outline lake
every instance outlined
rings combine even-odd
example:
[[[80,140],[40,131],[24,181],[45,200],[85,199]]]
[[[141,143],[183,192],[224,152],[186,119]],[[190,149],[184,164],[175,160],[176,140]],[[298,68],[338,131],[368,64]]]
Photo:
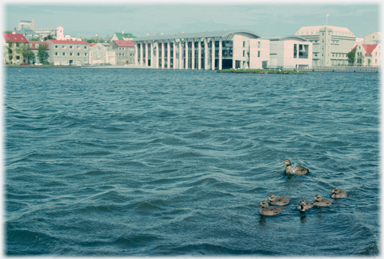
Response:
[[[7,68],[4,72],[5,80],[4,95],[4,200],[4,246],[6,255],[93,256],[299,256],[328,256],[379,255],[380,237],[380,144],[380,75],[376,73],[328,73],[312,72],[306,75],[228,74],[209,71],[134,69]],[[269,217],[261,216],[258,204],[272,194],[292,198],[280,215]],[[313,200],[316,194],[334,201],[331,207],[312,209],[303,213],[296,208],[301,199]],[[309,168],[310,175],[287,176],[282,165],[285,159]],[[349,196],[344,199],[332,199],[329,194],[335,186],[344,189]]]

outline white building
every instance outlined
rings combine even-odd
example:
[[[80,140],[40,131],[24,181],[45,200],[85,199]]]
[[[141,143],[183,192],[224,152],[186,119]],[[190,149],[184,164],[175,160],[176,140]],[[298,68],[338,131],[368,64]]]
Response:
[[[155,68],[190,69],[202,69],[209,70],[236,68],[260,68],[268,66],[269,58],[269,40],[263,39],[251,31],[241,30],[235,31],[221,31],[194,33],[179,33],[171,35],[158,35],[134,38],[135,46],[135,64]]]
[[[353,47],[356,43],[356,36],[348,29],[343,27],[329,26],[304,26],[298,31],[294,34],[306,39],[313,43],[313,66],[325,66],[344,65],[348,65],[348,60],[347,53],[350,52]]]
[[[312,69],[312,42],[309,41],[301,37],[293,35],[294,36],[276,37],[270,37],[270,68],[291,69],[301,70],[304,69]]]
[[[116,65],[116,61],[115,54],[117,54],[113,51],[108,51],[108,48],[99,43],[94,43],[89,45],[89,64],[92,65],[98,65],[107,64]]]
[[[379,32],[374,32],[364,37],[364,44],[377,44],[381,43],[381,33]]]
[[[57,35],[56,39],[59,40],[65,40],[78,41],[82,41],[82,39],[81,38],[73,37],[69,36],[71,35],[64,35],[64,30],[62,26],[58,26],[60,27],[57,27],[56,35]]]
[[[363,44],[359,43],[355,46],[356,50],[355,57],[355,61],[357,65],[366,66],[380,66],[381,62],[381,43],[377,44]]]

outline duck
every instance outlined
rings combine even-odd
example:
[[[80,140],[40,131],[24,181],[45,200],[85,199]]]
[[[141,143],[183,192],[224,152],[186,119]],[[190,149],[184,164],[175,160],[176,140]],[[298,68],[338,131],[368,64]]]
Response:
[[[335,198],[345,198],[347,197],[347,193],[344,190],[337,187],[334,187],[331,193],[333,195],[330,197]]]
[[[312,200],[317,202],[313,203],[313,206],[322,207],[330,206],[332,205],[332,201],[324,198],[322,198],[322,196],[318,194],[316,194],[315,198],[316,199]]]
[[[291,166],[291,161],[289,159],[285,159],[284,163],[280,166],[286,166],[285,172],[287,173],[285,174],[290,174],[290,175],[294,174],[299,175],[306,175],[310,173],[310,171],[306,168],[303,167],[299,165],[297,165],[294,167]]]
[[[261,203],[256,206],[260,206],[263,208],[260,210],[260,214],[264,216],[273,216],[279,214],[285,210],[281,208],[272,206],[269,206],[268,202],[266,200],[262,200]]]
[[[310,209],[314,206],[313,205],[310,201],[303,199],[302,198],[298,206],[297,207],[301,212],[305,212],[305,211]]]
[[[277,198],[274,194],[270,194],[268,200],[269,201],[271,202],[269,203],[273,205],[277,205],[281,206],[289,204],[290,200],[290,198],[283,196],[277,196]]]

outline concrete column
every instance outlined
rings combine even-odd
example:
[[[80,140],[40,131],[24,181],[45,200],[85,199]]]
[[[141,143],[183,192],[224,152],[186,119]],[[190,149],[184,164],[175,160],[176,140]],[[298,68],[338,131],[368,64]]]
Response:
[[[148,63],[149,58],[148,53],[149,53],[148,50],[148,41],[145,45],[145,52],[146,60],[145,65],[148,66],[149,66]]]
[[[155,43],[153,42],[151,42],[151,68],[155,68],[156,67],[155,64],[156,62],[154,57],[156,56],[154,55],[155,53],[154,47]]]
[[[136,41],[135,46],[135,64],[137,67],[138,63],[138,48],[137,44],[138,44]]]
[[[170,56],[170,41],[168,41],[167,44],[167,68],[170,69],[170,65],[171,61]]]
[[[219,65],[218,69],[221,70],[222,68],[222,39],[220,39],[219,42]]]
[[[164,53],[165,50],[164,43],[163,41],[161,44],[162,48],[161,46],[162,50],[162,61],[161,68],[164,68],[165,67],[164,56],[165,56]]]
[[[195,66],[195,41],[192,41],[192,57],[191,68],[192,70],[196,68],[194,68]]]
[[[142,67],[143,63],[143,43],[140,43],[140,64]]]
[[[215,70],[215,39],[213,39],[212,42],[212,60],[211,69],[214,70]]]
[[[159,42],[156,42],[156,64],[155,68],[157,68],[158,70],[159,66]]]
[[[172,42],[173,48],[173,69],[176,69],[176,41],[174,41]]]
[[[182,48],[182,42],[180,38],[179,47],[179,69],[182,69],[182,50],[183,46]]]
[[[209,40],[205,39],[205,59],[204,57],[205,61],[205,70],[208,70],[208,50],[209,52],[208,45],[208,41]]]
[[[189,63],[188,60],[189,62],[188,53],[188,46],[189,42],[187,40],[185,43],[185,69],[188,69],[189,68],[188,63]]]
[[[198,68],[200,71],[201,67],[201,39],[199,39],[198,44]]]

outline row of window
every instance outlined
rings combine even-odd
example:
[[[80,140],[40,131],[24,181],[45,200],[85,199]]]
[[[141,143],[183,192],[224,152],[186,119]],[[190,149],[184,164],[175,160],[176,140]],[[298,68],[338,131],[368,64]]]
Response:
[[[62,55],[60,56],[67,56],[65,55],[69,54],[69,56],[75,56],[73,54],[75,53],[69,52],[71,53],[62,52]],[[81,53],[77,52],[76,55],[77,56],[81,56]],[[59,53],[57,52],[55,52],[55,56],[59,56]],[[85,57],[86,56],[87,56],[88,53],[83,53]]]
[[[62,49],[66,49],[67,48],[67,45],[62,45],[61,47]],[[74,49],[74,46],[70,45],[68,47],[70,49]],[[87,49],[89,47],[85,45],[84,47],[83,45],[83,49]],[[59,45],[55,45],[55,49],[58,49],[59,47]],[[76,45],[77,49],[81,49],[81,46],[77,46]]]

